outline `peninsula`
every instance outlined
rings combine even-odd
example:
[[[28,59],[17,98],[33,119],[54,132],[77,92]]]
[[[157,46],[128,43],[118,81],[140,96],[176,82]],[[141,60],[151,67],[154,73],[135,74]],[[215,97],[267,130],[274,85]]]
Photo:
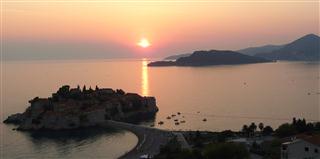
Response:
[[[199,66],[218,65],[227,65],[244,64],[259,63],[268,62],[272,62],[271,60],[263,59],[265,58],[251,56],[232,51],[216,50],[211,50],[207,51],[197,51],[193,52],[190,56],[178,58],[176,61],[158,61],[149,63],[148,66]]]
[[[134,93],[126,93],[120,89],[115,90],[108,88],[100,88],[96,87],[93,91],[90,86],[88,90],[84,85],[82,91],[79,86],[76,88],[70,88],[70,86],[64,85],[55,94],[54,92],[50,98],[42,98],[36,97],[29,101],[30,105],[23,113],[14,114],[8,117],[4,122],[18,125],[18,130],[39,130],[43,129],[56,130],[73,129],[98,125],[108,120],[127,122],[138,121],[153,118],[158,110],[156,103],[156,99],[153,97],[143,97]]]

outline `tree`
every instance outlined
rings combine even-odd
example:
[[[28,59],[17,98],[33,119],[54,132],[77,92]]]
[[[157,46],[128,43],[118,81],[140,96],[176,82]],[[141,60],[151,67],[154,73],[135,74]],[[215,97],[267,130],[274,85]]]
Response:
[[[247,136],[249,136],[249,127],[245,124],[244,126],[243,124],[242,132]]]
[[[99,90],[99,86],[98,88],[97,84],[95,90]]]
[[[83,92],[86,92],[86,86],[84,84],[83,88]]]
[[[85,114],[81,114],[79,117],[79,121],[83,123],[84,122],[88,122],[89,121],[87,115]]]
[[[125,95],[125,92],[121,89],[117,89],[116,92],[117,94],[121,95]]]
[[[249,129],[252,134],[253,136],[255,132],[257,128],[257,126],[256,125],[253,121],[249,127]]]
[[[263,131],[264,125],[263,123],[259,123],[259,125],[258,126],[261,132]]]
[[[267,126],[263,128],[262,134],[265,135],[271,135],[273,132],[273,128],[271,126]]]
[[[63,97],[67,97],[69,93],[70,86],[69,85],[65,85],[60,88],[59,89],[57,92],[58,95]]]
[[[307,131],[313,131],[315,128],[314,124],[310,123],[307,123],[306,127]]]
[[[301,133],[307,131],[307,126],[306,121],[303,117],[302,121],[301,119],[298,119],[295,125],[292,125],[294,129]]]
[[[317,131],[320,131],[320,122],[316,122],[314,125],[314,129]]]
[[[88,92],[92,93],[93,91],[93,89],[91,87],[90,85],[89,90]]]
[[[205,148],[205,149],[203,153],[204,158],[209,159],[242,159],[249,158],[249,153],[245,146],[243,145],[232,143],[217,143],[209,145]]]
[[[296,125],[297,121],[295,117],[294,116],[292,123],[294,125]]]
[[[282,137],[286,137],[291,136],[297,133],[296,129],[294,128],[295,127],[287,123],[280,125],[276,130],[275,132],[277,136]]]

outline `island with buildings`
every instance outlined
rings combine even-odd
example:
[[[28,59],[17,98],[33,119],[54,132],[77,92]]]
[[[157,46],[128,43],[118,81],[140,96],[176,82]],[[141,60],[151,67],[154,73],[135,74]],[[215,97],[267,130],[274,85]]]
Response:
[[[88,90],[85,86],[81,90],[79,85],[76,89],[66,85],[61,87],[55,94],[54,92],[50,98],[42,98],[36,97],[29,101],[30,105],[24,112],[11,115],[3,123],[10,123],[18,125],[17,130],[38,130],[45,129],[54,130],[73,129],[85,127],[94,126],[108,120],[128,122],[139,121],[153,118],[158,110],[156,103],[156,99],[153,97],[143,97],[134,93],[126,93],[120,89],[115,90],[108,88],[98,88],[92,89],[91,86]]]

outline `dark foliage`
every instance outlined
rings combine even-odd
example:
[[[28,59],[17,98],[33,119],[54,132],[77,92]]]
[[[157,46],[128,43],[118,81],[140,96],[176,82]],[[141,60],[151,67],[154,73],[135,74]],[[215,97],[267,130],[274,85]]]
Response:
[[[249,158],[249,153],[244,145],[237,144],[233,143],[218,143],[216,144],[212,144],[207,146],[203,152],[203,154],[204,158],[209,159],[245,159]]]

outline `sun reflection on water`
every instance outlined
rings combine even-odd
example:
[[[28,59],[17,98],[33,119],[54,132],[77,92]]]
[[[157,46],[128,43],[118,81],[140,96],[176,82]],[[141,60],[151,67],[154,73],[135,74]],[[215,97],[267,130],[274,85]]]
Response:
[[[142,84],[141,87],[141,91],[143,96],[148,96],[149,94],[149,90],[148,75],[148,69],[147,65],[148,63],[147,59],[143,58],[145,59],[142,59],[142,75],[141,79],[142,77],[141,84]]]

